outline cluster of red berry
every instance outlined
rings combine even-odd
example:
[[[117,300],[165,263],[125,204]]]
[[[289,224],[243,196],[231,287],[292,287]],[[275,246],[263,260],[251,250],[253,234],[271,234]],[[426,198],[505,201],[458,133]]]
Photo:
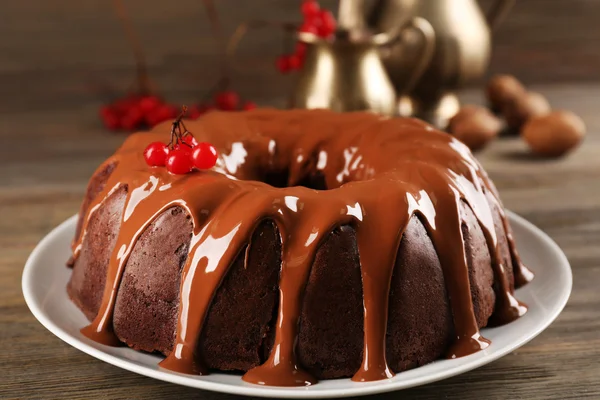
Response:
[[[297,31],[311,33],[323,38],[329,38],[335,32],[336,26],[336,22],[335,18],[330,11],[326,10],[320,8],[319,3],[315,0],[303,0],[301,7],[301,12],[303,16],[303,23]],[[283,73],[287,73],[301,68],[303,64],[306,50],[306,44],[297,41],[294,53],[279,56],[276,61],[276,65],[279,71]]]
[[[162,122],[175,118],[177,115],[177,107],[164,102],[160,97],[153,95],[129,95],[102,107],[100,113],[101,118],[105,126],[111,130],[134,130],[146,128],[150,128]],[[191,107],[188,114],[189,118],[195,119],[208,112],[213,110],[232,111],[240,109],[243,110],[250,110],[257,107],[255,103],[248,101],[241,103],[239,95],[235,92],[230,90],[226,90],[218,93],[214,96],[214,104],[199,104]]]
[[[242,102],[238,93],[232,90],[224,90],[217,93],[213,96],[213,104],[207,103],[199,104],[191,107],[189,111],[189,118],[195,119],[208,112],[214,110],[228,111],[245,110],[251,110],[257,108],[257,105],[251,101],[246,101]]]
[[[159,123],[177,117],[177,108],[165,102],[157,96],[153,95],[129,95],[102,107],[100,111],[100,115],[104,124],[108,129],[115,130],[123,129],[126,130],[133,130],[145,127],[151,127]]]
[[[173,123],[171,131],[171,139],[169,144],[158,142],[154,142],[148,145],[144,152],[144,159],[149,166],[156,167],[165,166],[170,173],[175,174],[186,174],[192,171],[194,167],[198,169],[210,169],[216,164],[217,158],[217,152],[215,148],[212,144],[205,142],[198,142],[185,126],[182,120],[186,113],[187,109],[184,105],[183,111]]]

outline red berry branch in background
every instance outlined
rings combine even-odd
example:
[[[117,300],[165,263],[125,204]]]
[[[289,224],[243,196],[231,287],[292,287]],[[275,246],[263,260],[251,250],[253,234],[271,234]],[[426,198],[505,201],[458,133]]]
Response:
[[[128,13],[121,0],[113,0],[114,9],[123,27],[125,34],[134,54],[136,64],[137,76],[136,87],[123,97],[114,100],[100,109],[100,116],[105,126],[113,131],[122,129],[130,131],[153,126],[159,123],[177,117],[177,108],[165,102],[154,90],[148,73],[144,55],[140,41],[133,27]]]
[[[129,94],[123,98],[118,99],[107,105],[102,106],[100,113],[103,122],[106,127],[112,130],[117,130],[121,129],[131,131],[145,127],[151,127],[159,123],[172,118],[177,114],[174,107],[164,102],[157,95],[145,95]]]
[[[224,75],[214,88],[208,92],[207,98],[204,101],[192,106],[189,111],[189,118],[196,119],[202,115],[214,110],[227,111],[252,110],[258,106],[252,101],[242,101],[239,94],[230,88],[229,78]]]
[[[321,9],[318,2],[314,0],[303,0],[301,6],[301,12],[304,20],[298,29],[299,32],[305,32],[314,34],[325,39],[330,38],[334,33],[336,29],[336,21],[333,15],[329,10]],[[290,54],[285,54],[278,57],[276,61],[276,67],[282,73],[287,73],[301,68],[304,62],[306,47],[305,43],[296,42],[294,53]]]
[[[241,39],[250,28],[256,28],[268,26],[277,26],[289,32],[310,32],[322,38],[329,38],[334,34],[336,27],[336,21],[331,12],[320,8],[318,2],[314,0],[302,0],[301,9],[303,20],[299,28],[295,24],[258,21],[253,21],[241,24],[231,37],[227,46],[223,46],[225,50],[223,54],[222,63],[223,76],[217,86],[218,90],[211,90],[213,103],[205,102],[192,107],[190,111],[190,118],[196,118],[205,113],[214,109],[226,111],[243,110],[250,110],[257,107],[254,102],[246,101],[242,104],[238,93],[231,89],[229,74],[230,69],[228,60],[231,58]],[[300,42],[296,42],[294,54],[280,56],[277,60],[277,67],[282,73],[300,69],[304,61],[306,45]],[[212,0],[204,0],[205,7],[215,35],[223,44],[219,20]]]
[[[125,95],[101,107],[100,116],[105,126],[111,130],[125,130],[132,131],[151,127],[177,116],[177,107],[166,102],[156,92],[149,76],[141,43],[134,29],[129,15],[121,0],[112,0],[115,12],[121,22],[124,32],[133,52],[136,64],[137,78],[135,88]],[[212,110],[218,109],[223,111],[246,110],[256,108],[256,104],[249,101],[241,102],[238,94],[229,89],[229,68],[225,54],[223,54],[221,70],[223,75],[214,89],[209,92],[207,100],[190,108],[188,116],[194,119]],[[215,36],[224,48],[220,32],[220,27],[217,14],[212,0],[204,0],[205,8]]]
[[[207,97],[204,101],[192,106],[189,112],[189,117],[195,119],[208,112],[215,110],[226,111],[249,110],[253,109],[257,107],[255,103],[250,101],[246,101],[242,102],[238,93],[231,89],[230,71],[229,58],[226,52],[225,42],[217,10],[212,0],[203,0],[204,7],[215,38],[222,50],[220,55],[221,69],[221,77],[216,86],[208,93]]]
[[[185,127],[183,119],[187,111],[187,107],[183,106],[182,111],[172,124],[169,143],[155,142],[148,145],[145,150],[143,155],[148,166],[155,167],[161,167],[165,166],[168,171],[173,174],[186,174],[190,172],[195,168],[200,169],[209,169],[215,166],[218,156],[216,149],[212,144],[204,142],[198,142],[190,131]]]
[[[240,39],[250,27],[279,26],[290,32],[310,32],[322,38],[330,38],[336,30],[336,21],[330,11],[321,9],[316,0],[302,0],[301,9],[303,20],[299,28],[295,24],[283,23],[256,22],[241,25],[231,38],[229,46],[225,46],[217,12],[212,0],[202,0],[215,37],[223,51],[221,58],[221,78],[203,101],[190,107],[188,117],[195,119],[212,110],[230,111],[255,109],[257,105],[251,101],[242,101],[238,93],[231,88],[229,59]],[[121,0],[113,0],[113,5],[132,50],[136,62],[137,78],[135,88],[125,95],[101,107],[100,116],[105,126],[111,130],[125,130],[132,131],[151,127],[177,116],[177,107],[168,103],[155,91],[149,76],[141,43],[134,29],[129,15]],[[284,73],[300,69],[304,61],[306,45],[296,41],[294,53],[281,56],[276,60],[277,68]]]

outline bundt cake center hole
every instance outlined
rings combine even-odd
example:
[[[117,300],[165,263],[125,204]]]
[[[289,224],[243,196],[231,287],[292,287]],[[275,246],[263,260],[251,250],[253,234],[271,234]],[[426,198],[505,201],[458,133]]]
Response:
[[[289,181],[289,170],[276,171],[270,171],[264,174],[262,181],[274,187],[281,188],[289,187],[288,183]],[[320,173],[315,173],[303,177],[295,184],[292,186],[300,186],[316,190],[328,190],[324,176]]]

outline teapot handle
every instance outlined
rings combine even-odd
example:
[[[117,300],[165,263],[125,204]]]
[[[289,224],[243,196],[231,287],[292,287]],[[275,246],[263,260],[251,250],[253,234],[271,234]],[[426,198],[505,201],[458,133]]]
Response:
[[[388,33],[380,33],[375,35],[373,39],[375,43],[381,46],[391,46],[408,38],[411,33],[417,32],[423,37],[424,41],[419,58],[405,86],[404,93],[410,92],[417,83],[429,65],[433,57],[435,50],[435,31],[431,24],[425,19],[421,17],[413,17],[400,27]]]
[[[500,22],[504,19],[507,14],[514,5],[517,0],[496,0],[490,9],[486,17],[487,22],[490,30],[495,29]]]

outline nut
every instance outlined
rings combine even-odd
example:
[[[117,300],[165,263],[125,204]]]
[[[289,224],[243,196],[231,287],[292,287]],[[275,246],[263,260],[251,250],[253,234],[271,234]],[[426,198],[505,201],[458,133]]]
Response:
[[[532,118],[524,126],[522,132],[522,136],[534,153],[544,156],[551,157],[558,157],[563,155],[575,148],[582,140],[585,134],[586,128],[582,119],[571,111],[558,110],[545,115]]]
[[[508,126],[513,129],[518,130],[531,118],[547,114],[551,111],[551,107],[547,99],[542,95],[536,92],[527,92],[505,104],[505,105],[502,111]]]
[[[465,144],[473,151],[479,150],[486,146],[491,140],[497,136],[502,127],[502,122],[486,108],[480,106],[470,105],[465,105],[459,111],[449,122],[448,131],[454,136]]]
[[[488,82],[486,89],[486,96],[490,106],[493,111],[500,111],[510,102],[516,98],[523,96],[526,92],[526,90],[522,84],[512,75],[494,75]]]

